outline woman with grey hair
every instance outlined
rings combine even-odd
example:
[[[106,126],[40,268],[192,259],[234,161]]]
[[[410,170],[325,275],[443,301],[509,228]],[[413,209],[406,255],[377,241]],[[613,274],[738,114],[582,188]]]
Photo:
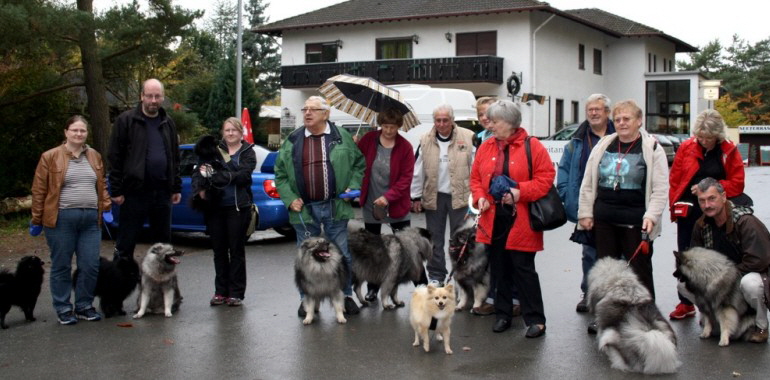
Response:
[[[728,198],[743,194],[745,176],[743,162],[735,144],[725,139],[725,124],[720,114],[713,110],[706,110],[698,115],[693,128],[693,137],[683,142],[678,150],[670,172],[669,204],[671,213],[671,220],[677,223],[677,237],[678,251],[689,249],[694,225],[702,213],[697,201],[697,184],[705,178],[711,177],[719,181],[724,188]],[[696,312],[692,302],[679,294],[680,302],[670,314],[670,318],[676,320],[694,316]]]
[[[538,275],[535,268],[535,253],[543,249],[543,233],[532,229],[530,225],[529,204],[546,195],[553,183],[555,172],[548,152],[536,138],[529,138],[527,132],[520,127],[521,115],[517,105],[507,100],[499,100],[488,107],[487,114],[494,132],[494,138],[489,138],[479,146],[471,172],[470,185],[474,203],[481,213],[476,238],[477,242],[485,244],[490,253],[491,269],[497,279],[497,293],[495,299],[496,322],[493,328],[493,332],[502,332],[510,328],[512,317],[512,285],[517,289],[524,321],[528,328],[525,337],[532,338],[543,336],[546,329],[542,295]],[[532,171],[530,175],[525,143],[529,139]],[[494,191],[498,186],[489,185],[505,182],[505,192]]]

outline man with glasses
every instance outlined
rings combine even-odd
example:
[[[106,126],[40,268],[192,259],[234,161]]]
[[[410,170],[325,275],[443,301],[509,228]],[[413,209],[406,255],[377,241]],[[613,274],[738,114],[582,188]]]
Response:
[[[110,166],[109,178],[112,201],[120,206],[119,223],[120,228],[115,249],[115,256],[132,258],[136,242],[136,235],[148,219],[153,242],[169,242],[171,233],[171,216],[172,204],[178,204],[181,198],[181,179],[179,171],[179,143],[174,121],[166,112],[162,106],[164,99],[164,88],[161,82],[156,79],[149,79],[143,83],[140,102],[136,107],[121,114],[114,123],[108,155]]]
[[[559,164],[557,176],[557,189],[566,209],[568,220],[577,224],[577,216],[579,192],[584,175],[587,161],[592,149],[603,136],[615,133],[614,125],[609,118],[610,110],[610,99],[604,94],[592,94],[586,100],[586,119],[572,136],[571,141],[565,146],[563,154]],[[596,262],[597,256],[595,247],[587,244],[582,244],[582,268],[583,274],[581,285],[582,296],[576,307],[577,312],[584,313],[588,311],[585,295],[587,290],[587,274]]]
[[[411,192],[413,202],[412,211],[419,212],[426,210],[426,225],[431,235],[433,246],[433,254],[427,265],[428,275],[431,282],[443,286],[447,276],[445,244],[447,219],[449,219],[451,237],[461,226],[467,213],[468,199],[470,194],[469,183],[470,173],[475,150],[473,143],[474,134],[471,130],[457,126],[454,122],[453,108],[447,104],[437,106],[433,111],[434,127],[422,136],[417,150]]]
[[[359,313],[359,307],[352,298],[351,257],[348,247],[347,225],[349,219],[354,218],[354,213],[348,198],[340,198],[340,195],[354,189],[360,189],[365,167],[365,163],[363,155],[354,142],[348,132],[328,121],[330,112],[328,104],[324,98],[317,96],[311,96],[306,101],[302,110],[303,126],[292,132],[282,145],[275,163],[276,186],[283,202],[289,210],[290,221],[296,231],[298,247],[309,236],[321,236],[322,228],[326,238],[335,244],[343,254],[347,277],[343,290],[344,296],[345,314],[354,315]],[[301,302],[297,315],[304,318],[306,314]]]

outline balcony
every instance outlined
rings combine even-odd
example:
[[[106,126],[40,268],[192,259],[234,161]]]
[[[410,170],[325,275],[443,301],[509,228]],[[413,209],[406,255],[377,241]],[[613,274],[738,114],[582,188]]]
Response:
[[[481,82],[503,84],[503,58],[492,56],[463,56],[457,57],[414,59],[404,59],[346,62],[322,63],[286,66],[282,66],[281,75],[281,85],[285,88],[294,88],[317,87],[324,83],[328,78],[342,73],[373,78],[385,84],[414,83],[458,83]]]

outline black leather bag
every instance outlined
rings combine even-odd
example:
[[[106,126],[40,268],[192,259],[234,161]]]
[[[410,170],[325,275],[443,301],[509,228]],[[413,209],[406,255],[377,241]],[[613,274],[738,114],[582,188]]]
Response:
[[[531,203],[529,208],[530,214],[530,224],[532,229],[536,231],[543,231],[552,230],[565,224],[567,221],[566,211],[555,187],[552,185],[547,194],[543,197]],[[530,143],[530,137],[525,138],[525,146],[528,163],[529,175],[530,181],[532,178],[532,161]]]

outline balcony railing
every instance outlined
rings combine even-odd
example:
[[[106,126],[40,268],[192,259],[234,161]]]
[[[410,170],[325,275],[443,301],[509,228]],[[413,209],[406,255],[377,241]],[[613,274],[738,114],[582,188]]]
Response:
[[[484,82],[501,84],[503,80],[503,58],[492,56],[464,56],[460,57],[364,61],[307,64],[303,65],[283,66],[281,72],[281,85],[285,88],[318,87],[330,77],[335,75],[344,73],[373,78],[385,84],[412,83],[441,83]]]

